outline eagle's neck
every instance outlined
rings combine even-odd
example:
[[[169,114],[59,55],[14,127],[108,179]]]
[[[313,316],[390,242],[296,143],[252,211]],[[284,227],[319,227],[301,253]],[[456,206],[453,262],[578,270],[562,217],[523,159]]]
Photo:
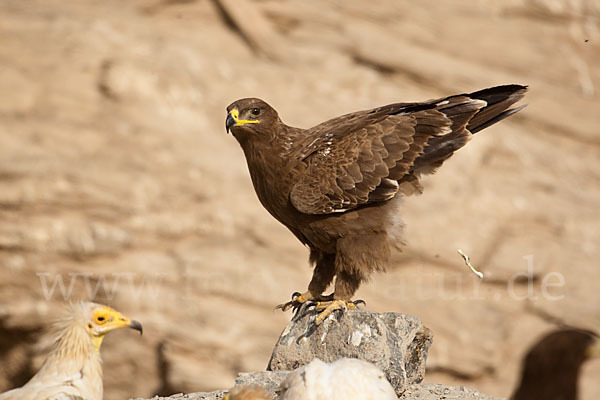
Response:
[[[68,325],[62,327],[57,337],[54,347],[38,372],[27,385],[37,382],[51,382],[61,385],[67,385],[78,392],[87,400],[101,400],[103,391],[102,378],[101,358],[83,323],[76,321],[69,321]]]
[[[288,207],[289,194],[294,182],[294,169],[298,162],[293,156],[295,139],[301,130],[296,128],[289,127],[280,122],[279,134],[274,138],[268,140],[264,138],[257,140],[240,141],[244,153],[255,190],[263,206],[276,218],[285,224],[282,219],[285,214],[282,210]]]

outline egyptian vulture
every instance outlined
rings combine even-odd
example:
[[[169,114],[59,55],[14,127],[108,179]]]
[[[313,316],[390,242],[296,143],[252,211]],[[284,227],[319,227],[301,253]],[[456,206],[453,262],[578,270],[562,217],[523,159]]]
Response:
[[[72,305],[69,312],[57,325],[57,333],[56,340],[51,351],[43,363],[39,371],[22,387],[11,390],[0,395],[0,400],[102,400],[103,394],[102,371],[100,353],[100,347],[105,335],[112,330],[127,327],[137,330],[142,334],[142,326],[139,322],[132,320],[113,309],[107,306],[89,302],[84,302]]]

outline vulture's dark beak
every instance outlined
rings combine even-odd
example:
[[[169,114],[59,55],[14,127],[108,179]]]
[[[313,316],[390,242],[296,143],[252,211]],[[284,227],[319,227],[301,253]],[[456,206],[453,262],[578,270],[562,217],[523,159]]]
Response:
[[[231,127],[236,124],[237,121],[236,120],[232,114],[233,113],[229,113],[227,116],[226,121],[226,130],[228,134],[229,132]]]
[[[130,325],[129,323],[129,328],[139,331],[141,336],[143,333],[143,329],[141,323],[135,320],[131,320]]]
[[[595,337],[595,341],[589,346],[586,352],[586,355],[590,358],[600,358],[600,339],[599,337]]]

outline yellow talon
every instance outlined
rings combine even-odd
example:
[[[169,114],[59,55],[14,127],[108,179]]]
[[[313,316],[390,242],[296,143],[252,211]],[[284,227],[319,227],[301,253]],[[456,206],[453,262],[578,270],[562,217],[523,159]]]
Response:
[[[295,311],[299,309],[302,304],[309,303],[313,298],[310,292],[302,293],[297,292],[292,293],[292,300],[288,302],[279,305],[275,307],[282,310],[282,311],[286,311],[291,308]]]
[[[337,300],[331,300],[333,301],[321,302],[317,302],[315,306],[315,310],[322,310],[318,315],[315,320],[315,324],[319,325],[328,317],[335,311],[340,310],[344,311],[349,309],[354,310],[358,309],[356,303],[351,301]]]

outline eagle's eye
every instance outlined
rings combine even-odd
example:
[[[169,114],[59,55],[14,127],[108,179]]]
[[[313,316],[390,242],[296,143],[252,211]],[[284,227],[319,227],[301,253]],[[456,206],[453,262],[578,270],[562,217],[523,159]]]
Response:
[[[260,113],[260,109],[255,107],[251,109],[251,114],[254,116],[258,116]]]
[[[101,324],[105,322],[105,317],[103,316],[97,316],[96,319],[97,322]]]

